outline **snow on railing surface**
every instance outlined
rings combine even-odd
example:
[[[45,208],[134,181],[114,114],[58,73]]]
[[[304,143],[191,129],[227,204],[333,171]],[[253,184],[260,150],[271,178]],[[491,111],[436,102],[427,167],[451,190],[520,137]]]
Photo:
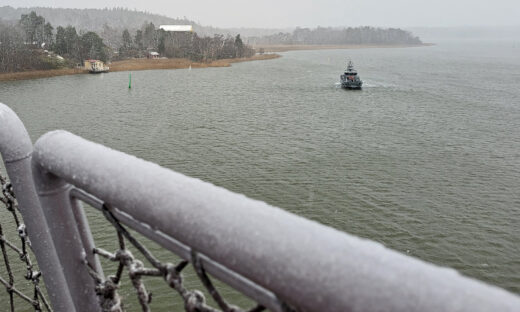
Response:
[[[217,311],[205,302],[201,291],[187,289],[182,282],[182,270],[190,263],[221,311],[242,311],[230,304],[219,294],[209,275],[225,283],[258,303],[250,311],[383,311],[520,311],[520,297],[501,289],[460,275],[452,269],[442,268],[390,250],[377,243],[352,236],[263,203],[86,140],[65,131],[53,131],[42,136],[33,147],[21,122],[7,106],[0,104],[0,148],[38,264],[41,269],[52,308],[56,311],[123,311],[121,299],[117,292],[124,270],[128,273],[143,311],[151,311],[150,295],[142,281],[144,275],[161,278],[181,296],[186,311]],[[116,230],[119,249],[113,252],[97,248],[82,206],[82,201],[99,210]],[[180,257],[178,263],[162,263],[127,230],[132,229]],[[105,278],[98,256],[117,262],[116,273]],[[146,263],[140,262],[127,250],[130,243],[146,258]]]

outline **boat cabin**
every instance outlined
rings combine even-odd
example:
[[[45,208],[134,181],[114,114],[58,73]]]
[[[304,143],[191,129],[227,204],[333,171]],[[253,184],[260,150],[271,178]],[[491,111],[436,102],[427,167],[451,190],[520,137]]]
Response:
[[[108,66],[105,65],[103,61],[99,60],[98,60],[89,59],[84,61],[84,69],[89,71],[90,72],[94,73],[103,72],[107,72],[108,70]]]

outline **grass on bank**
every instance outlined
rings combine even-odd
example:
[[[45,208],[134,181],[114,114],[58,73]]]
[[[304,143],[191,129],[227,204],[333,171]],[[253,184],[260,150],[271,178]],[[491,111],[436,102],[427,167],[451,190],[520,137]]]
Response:
[[[152,70],[157,69],[177,69],[193,67],[194,68],[219,67],[229,67],[232,63],[249,61],[273,59],[280,57],[280,55],[274,54],[263,54],[245,58],[223,59],[205,63],[193,62],[187,59],[131,59],[113,62],[109,66],[112,72],[123,71]],[[38,70],[10,73],[0,73],[0,81],[9,81],[44,78],[67,75],[82,74],[89,73],[86,70],[77,68],[65,68],[61,69]]]

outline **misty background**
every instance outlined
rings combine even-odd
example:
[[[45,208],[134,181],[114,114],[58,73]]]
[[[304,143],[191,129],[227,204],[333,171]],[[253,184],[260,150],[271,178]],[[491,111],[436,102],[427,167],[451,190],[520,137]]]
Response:
[[[253,1],[228,0],[216,1],[211,0],[185,1],[151,0],[147,1],[137,0],[92,0],[88,1],[68,0],[0,0],[0,6],[29,7],[100,8],[123,7],[173,17],[186,17],[201,24],[229,28],[239,27],[262,28],[280,28],[329,26],[336,27],[368,25],[382,27],[450,27],[483,26],[520,26],[520,0],[496,0],[491,2],[486,0],[439,0],[435,1],[419,0],[365,0],[361,1],[345,0],[297,0],[277,1],[273,0]]]

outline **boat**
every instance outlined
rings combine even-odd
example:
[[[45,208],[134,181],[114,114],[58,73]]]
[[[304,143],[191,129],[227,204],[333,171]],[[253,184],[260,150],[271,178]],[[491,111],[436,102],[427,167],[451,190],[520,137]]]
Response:
[[[91,73],[105,73],[109,72],[109,67],[104,64],[105,63],[99,60],[94,60],[90,59],[84,61],[84,68],[90,72]]]
[[[340,76],[341,84],[342,88],[349,89],[361,89],[363,83],[354,67],[352,61],[349,61],[347,68],[344,73]]]

